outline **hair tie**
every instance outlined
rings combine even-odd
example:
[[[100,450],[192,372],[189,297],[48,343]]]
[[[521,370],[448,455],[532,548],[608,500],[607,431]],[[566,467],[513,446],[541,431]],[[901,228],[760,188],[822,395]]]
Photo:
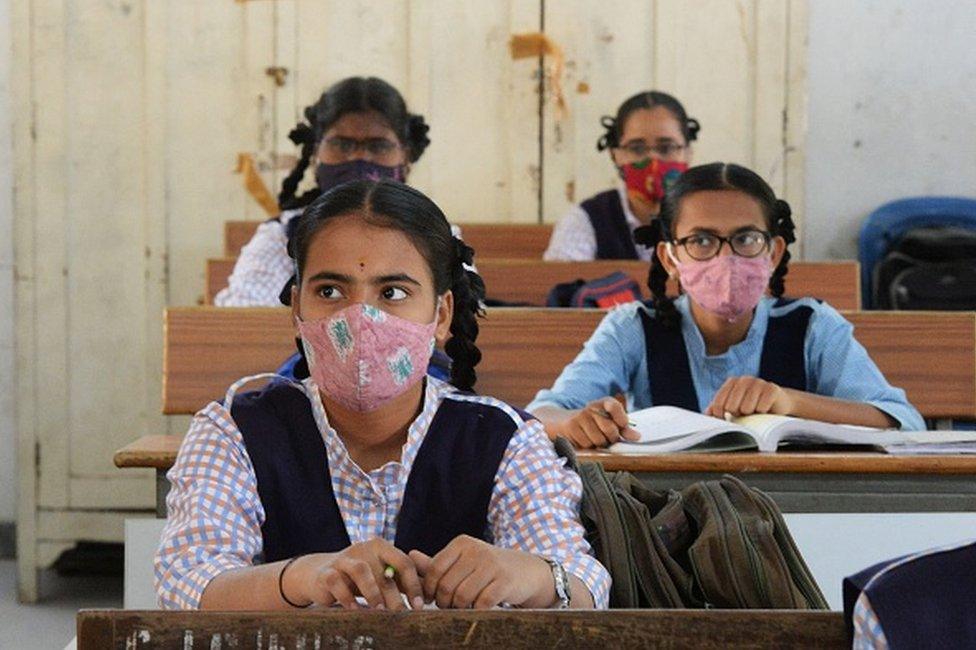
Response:
[[[301,145],[314,143],[314,131],[307,123],[301,122],[289,132],[289,138],[295,145]]]
[[[603,151],[612,147],[616,146],[617,142],[616,128],[617,124],[616,119],[610,116],[604,116],[600,117],[600,125],[605,128],[605,133],[597,140],[597,151]]]
[[[651,224],[640,226],[633,231],[635,242],[649,249],[654,248],[662,239],[662,232],[656,218]]]
[[[686,121],[686,126],[688,133],[688,141],[691,142],[696,140],[701,127],[699,122],[696,118],[689,117]]]
[[[456,256],[460,263],[469,266],[473,266],[473,260],[475,252],[473,248],[464,243],[461,239],[454,237],[454,241]]]

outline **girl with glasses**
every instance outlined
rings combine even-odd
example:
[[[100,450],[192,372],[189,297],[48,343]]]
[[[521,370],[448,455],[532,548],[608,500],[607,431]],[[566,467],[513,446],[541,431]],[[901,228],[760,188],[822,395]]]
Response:
[[[600,193],[575,206],[556,226],[544,256],[545,260],[650,259],[649,253],[637,246],[632,233],[638,227],[647,223],[658,214],[661,200],[667,188],[687,167],[691,157],[690,145],[696,138],[700,128],[696,119],[689,118],[682,104],[672,96],[658,91],[644,91],[626,100],[619,108],[615,117],[605,116],[600,120],[605,132],[596,143],[599,151],[608,150],[621,179],[621,186]]]
[[[795,240],[789,204],[776,198],[768,184],[752,171],[734,164],[715,163],[688,169],[667,193],[656,224],[637,230],[637,239],[653,253],[648,282],[653,299],[620,307],[606,316],[576,359],[566,367],[551,389],[541,391],[528,409],[544,422],[549,436],[563,435],[580,447],[597,447],[638,436],[628,427],[625,409],[613,396],[624,392],[630,411],[657,405],[672,405],[718,417],[770,413],[843,424],[923,430],[922,417],[907,401],[903,390],[890,386],[853,334],[853,326],[830,306],[812,298],[784,299],[783,293],[790,255],[786,247]],[[669,278],[679,283],[681,294],[676,300],[665,293]]]
[[[283,213],[260,226],[251,240],[242,250],[226,287],[215,296],[216,306],[278,306],[280,296],[288,294],[286,286],[294,271],[287,247],[302,210],[321,194],[345,182],[360,179],[378,180],[386,178],[406,182],[412,164],[418,160],[429,144],[428,127],[423,117],[410,112],[402,96],[393,86],[379,78],[349,77],[328,88],[315,103],[304,110],[305,121],[298,124],[290,134],[291,140],[301,147],[300,159],[283,183],[277,199]],[[311,166],[316,186],[298,195],[298,189]],[[455,226],[455,237],[461,233]]]

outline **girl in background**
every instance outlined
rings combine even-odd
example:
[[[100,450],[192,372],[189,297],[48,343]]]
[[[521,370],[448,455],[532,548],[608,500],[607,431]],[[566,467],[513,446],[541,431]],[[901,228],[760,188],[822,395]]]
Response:
[[[596,144],[599,151],[608,150],[622,181],[619,187],[602,192],[577,205],[557,223],[544,256],[544,260],[650,259],[649,251],[636,245],[633,235],[635,229],[650,222],[659,213],[660,203],[668,186],[686,169],[691,159],[691,143],[696,140],[700,127],[696,119],[689,118],[682,104],[672,96],[658,91],[646,91],[627,99],[619,108],[615,117],[604,116],[601,122],[606,131]]]

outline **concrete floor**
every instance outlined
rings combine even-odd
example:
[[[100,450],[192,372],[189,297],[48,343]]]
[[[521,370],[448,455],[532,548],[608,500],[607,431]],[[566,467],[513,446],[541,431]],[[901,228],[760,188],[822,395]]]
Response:
[[[62,577],[51,571],[41,572],[41,592],[44,597],[40,603],[33,605],[23,605],[17,602],[16,585],[16,565],[14,560],[2,560],[0,564],[0,648],[32,648],[61,650],[75,637],[75,617],[78,610],[85,608],[118,608],[122,607],[123,591],[122,577],[96,577],[90,576]]]

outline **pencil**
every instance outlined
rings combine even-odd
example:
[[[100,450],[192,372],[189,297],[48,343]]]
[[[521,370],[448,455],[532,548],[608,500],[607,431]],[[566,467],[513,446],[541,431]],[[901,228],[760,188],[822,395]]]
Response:
[[[610,413],[604,409],[592,409],[593,412],[605,418],[609,419],[613,419]],[[632,422],[633,421],[628,421],[628,426],[632,428],[636,427],[636,423]]]

